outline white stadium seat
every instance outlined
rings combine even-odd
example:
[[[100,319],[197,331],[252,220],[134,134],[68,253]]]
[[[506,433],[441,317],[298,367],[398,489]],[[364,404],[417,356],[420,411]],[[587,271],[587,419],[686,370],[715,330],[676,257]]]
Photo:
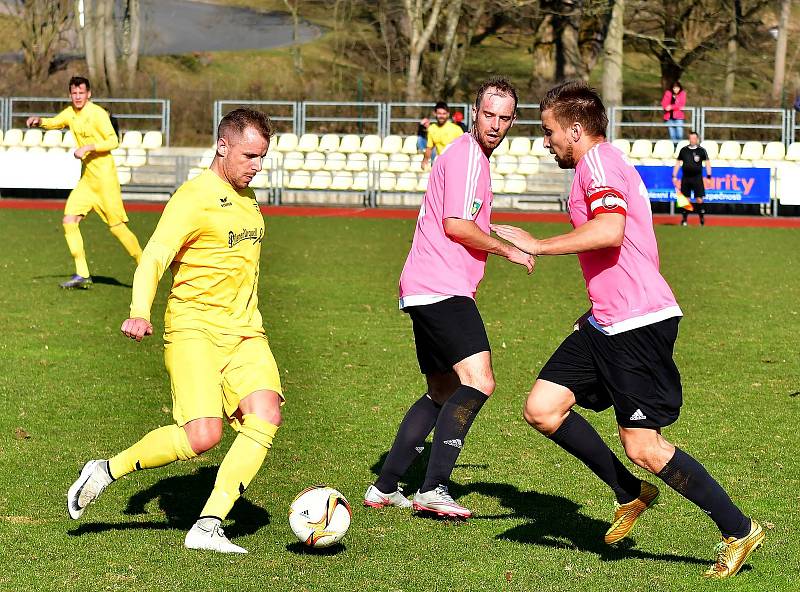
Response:
[[[631,147],[629,140],[623,138],[619,138],[612,141],[612,145],[619,149],[624,155],[629,155]]]
[[[309,183],[309,188],[317,190],[324,190],[329,188],[332,181],[332,177],[330,172],[326,171],[318,171],[313,174]]]
[[[314,151],[315,152],[309,152],[305,155],[303,167],[304,170],[313,171],[317,171],[322,170],[324,166],[326,161],[326,157],[323,153]]]
[[[530,154],[534,156],[540,157],[547,156],[551,156],[549,149],[544,147],[544,137],[537,137],[533,142],[531,146]]]
[[[190,180],[202,173],[203,169],[198,167],[191,167],[189,171],[187,176],[187,180]]]
[[[124,166],[134,168],[145,165],[147,161],[147,155],[145,150],[141,148],[128,148],[126,158],[124,162]]]
[[[117,170],[117,174],[120,185],[125,185],[130,183],[132,177],[131,170],[125,167],[118,167]]]
[[[65,148],[59,146],[55,146],[47,149],[47,152],[51,154],[64,154],[68,152],[69,151]]]
[[[141,148],[143,138],[141,131],[128,131],[124,133],[120,146],[127,149],[132,148]]]
[[[634,141],[629,155],[631,158],[640,159],[649,158],[652,153],[652,143],[648,140],[643,139],[639,139]]]
[[[308,171],[298,170],[292,173],[289,178],[287,185],[288,189],[308,189],[311,177],[311,175]]]
[[[151,150],[161,148],[163,144],[163,137],[161,132],[152,130],[145,133],[142,140],[142,147],[147,150]]]
[[[32,128],[25,131],[23,139],[21,145],[27,148],[29,148],[41,145],[43,138],[43,131],[38,128]]]
[[[763,158],[764,148],[761,142],[753,141],[748,141],[743,145],[740,158],[744,160],[759,160]]]
[[[518,163],[515,173],[528,176],[536,175],[539,171],[539,158],[531,155],[519,156]]]
[[[203,153],[198,166],[202,169],[206,169],[210,167],[213,160],[216,154],[216,147],[212,148],[206,149]],[[125,150],[120,148],[119,150]]]
[[[516,174],[505,176],[504,185],[504,193],[515,194],[521,194],[526,192],[527,188],[527,181],[525,176]]]
[[[324,168],[324,170],[331,171],[337,171],[344,170],[347,162],[347,155],[337,152],[329,152],[326,157]]]
[[[283,162],[283,168],[288,171],[293,171],[298,170],[302,168],[304,163],[304,157],[302,153],[297,151],[292,151],[285,154]]]
[[[427,191],[427,187],[429,176],[429,172],[424,172],[419,174],[417,184],[417,188],[416,186],[417,191],[423,192]]]
[[[19,129],[10,129],[5,132],[3,139],[3,146],[7,147],[11,147],[18,146],[22,145],[24,135],[23,130]]]
[[[409,155],[401,153],[398,153],[389,155],[389,160],[385,170],[396,173],[400,173],[408,171],[410,167],[410,159]]]
[[[401,152],[411,155],[419,152],[417,148],[417,144],[418,136],[407,136],[403,141]]]
[[[495,174],[491,176],[491,186],[492,192],[496,194],[504,192],[504,178],[503,176]]]
[[[735,141],[724,141],[720,147],[717,158],[721,160],[737,160],[740,158],[741,150],[741,145]]]
[[[61,130],[53,129],[55,130],[47,130],[44,134],[42,142],[42,146],[47,148],[60,147],[62,140],[62,134]]]
[[[353,184],[353,177],[351,173],[342,171],[336,171],[333,175],[330,187],[331,190],[344,191],[349,190]]]
[[[383,140],[381,146],[380,151],[387,154],[402,153],[403,151],[403,140],[401,136],[395,135],[387,135]]]
[[[61,146],[65,148],[75,148],[77,145],[73,132],[71,130],[67,130],[64,134],[61,142]]]
[[[770,142],[766,144],[764,149],[763,158],[765,160],[784,160],[786,153],[786,149],[783,143],[779,142]]]
[[[388,161],[389,159],[388,155],[380,153],[375,153],[368,156],[368,168],[371,170],[385,170],[388,165]]]
[[[329,133],[322,136],[319,141],[318,151],[325,153],[337,152],[339,147],[340,140],[338,135]]]
[[[250,182],[249,186],[254,189],[263,189],[271,187],[270,178],[270,172],[267,170],[263,170],[256,175]]]
[[[510,142],[508,138],[509,137],[505,137],[498,147],[493,151],[493,156],[500,156],[508,154]]]
[[[32,146],[27,148],[27,152],[30,153],[41,154],[46,153],[47,149],[41,146],[37,145],[36,146]]]
[[[365,171],[359,171],[354,174],[351,189],[357,191],[366,191],[368,187],[370,174]]]
[[[381,172],[379,175],[379,186],[381,191],[391,191],[395,190],[396,182],[396,177],[394,173],[388,172]]]
[[[276,147],[278,151],[283,152],[291,152],[296,151],[298,143],[298,138],[296,134],[292,133],[284,133],[279,136]]]
[[[672,141],[664,139],[656,141],[652,152],[651,157],[657,159],[673,159],[674,155],[674,145]]]
[[[792,142],[788,148],[785,156],[785,160],[790,161],[800,161],[800,142]]]
[[[719,153],[719,146],[717,142],[712,140],[701,141],[700,145],[705,149],[710,160],[712,159],[716,159]]]
[[[316,152],[319,144],[319,135],[312,133],[304,133],[299,139],[297,146],[295,150],[301,152],[308,153],[312,152]]]
[[[347,154],[360,151],[361,144],[361,140],[357,135],[353,134],[349,134],[342,137],[340,142],[339,151]]]
[[[371,154],[376,153],[381,151],[381,147],[382,141],[379,135],[366,135],[361,142],[359,149],[360,152],[367,154]]]
[[[23,146],[19,145],[14,145],[12,146],[7,146],[6,148],[6,152],[7,154],[18,153],[24,153],[27,151],[26,150]]]
[[[397,176],[397,180],[395,188],[396,191],[411,192],[415,192],[417,185],[417,174],[412,172],[403,172]]]
[[[517,167],[517,157],[509,154],[505,154],[493,158],[495,165],[495,171],[502,175],[510,174],[515,172]]]
[[[690,144],[688,140],[681,140],[676,144],[674,154],[673,152],[673,157],[677,158],[677,156],[681,149],[686,146]]]
[[[355,172],[368,170],[368,159],[367,155],[360,153],[352,153],[347,156],[347,161],[345,166],[345,170]]]
[[[117,167],[123,166],[125,162],[127,153],[125,149],[119,147],[111,151],[112,156]]]
[[[531,152],[531,143],[529,138],[525,137],[514,137],[510,142],[508,153],[510,155],[517,156],[526,155]]]

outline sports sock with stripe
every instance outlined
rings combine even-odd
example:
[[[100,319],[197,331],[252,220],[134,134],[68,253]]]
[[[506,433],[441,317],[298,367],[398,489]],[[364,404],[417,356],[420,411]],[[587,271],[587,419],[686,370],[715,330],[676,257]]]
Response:
[[[155,429],[148,433],[135,444],[110,459],[108,469],[112,478],[117,479],[136,470],[154,468],[164,466],[178,460],[187,460],[197,456],[190,444],[184,428],[173,424]]]
[[[637,498],[641,490],[641,480],[634,476],[621,462],[588,421],[572,409],[557,430],[547,437],[581,461],[614,491],[618,503],[622,504],[630,502]]]
[[[420,489],[421,493],[433,490],[440,485],[447,485],[467,434],[476,416],[488,398],[484,393],[472,387],[465,385],[460,385],[442,407],[436,422],[431,453],[424,483]]]
[[[426,438],[433,428],[442,407],[436,404],[426,393],[410,407],[401,423],[394,441],[382,467],[375,487],[383,493],[391,493],[396,491],[398,487],[398,482],[421,452]]]

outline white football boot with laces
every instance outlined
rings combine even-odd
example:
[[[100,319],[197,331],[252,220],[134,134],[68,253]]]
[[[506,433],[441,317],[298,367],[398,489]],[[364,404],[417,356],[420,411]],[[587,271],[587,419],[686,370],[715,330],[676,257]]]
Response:
[[[413,502],[413,510],[420,512],[428,512],[436,514],[439,516],[464,519],[468,518],[472,515],[471,511],[455,502],[449,493],[447,485],[439,485],[433,490],[422,493],[419,491],[414,495]]]
[[[239,546],[232,543],[225,535],[220,520],[213,518],[204,518],[197,521],[186,535],[184,544],[186,548],[191,549],[208,550],[223,553],[231,553],[248,554],[247,550]]]
[[[373,485],[370,485],[365,494],[363,503],[365,507],[379,508],[391,506],[408,509],[412,507],[412,502],[403,495],[402,489],[398,487],[397,491],[390,493],[383,493]]]
[[[113,482],[105,467],[106,460],[91,460],[86,463],[80,472],[78,479],[72,485],[67,492],[68,502],[68,511],[71,519],[79,519],[87,506],[98,498],[105,488]]]

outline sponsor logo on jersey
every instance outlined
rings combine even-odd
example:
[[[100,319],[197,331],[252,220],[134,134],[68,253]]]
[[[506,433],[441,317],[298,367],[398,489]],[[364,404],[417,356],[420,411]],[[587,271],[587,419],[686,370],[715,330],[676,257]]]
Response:
[[[232,205],[231,201],[230,203],[227,196],[226,196],[224,197],[219,198],[221,208],[222,207],[227,207]]]
[[[254,244],[262,241],[264,234],[264,228],[255,228],[253,229],[244,229],[240,232],[229,231],[228,236],[228,246],[231,248],[240,242],[247,240],[252,240]]]
[[[480,210],[483,202],[479,199],[475,199],[472,204],[471,209],[471,217],[475,217]]]

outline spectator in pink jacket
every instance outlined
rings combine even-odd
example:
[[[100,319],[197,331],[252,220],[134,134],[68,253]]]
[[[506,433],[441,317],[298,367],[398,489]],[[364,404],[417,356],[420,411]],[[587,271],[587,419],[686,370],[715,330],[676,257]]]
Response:
[[[685,116],[683,109],[686,103],[686,93],[679,81],[675,81],[672,86],[665,91],[661,101],[662,108],[664,109],[664,114],[663,118],[665,122],[669,132],[670,139],[676,143],[683,138],[683,127]]]

